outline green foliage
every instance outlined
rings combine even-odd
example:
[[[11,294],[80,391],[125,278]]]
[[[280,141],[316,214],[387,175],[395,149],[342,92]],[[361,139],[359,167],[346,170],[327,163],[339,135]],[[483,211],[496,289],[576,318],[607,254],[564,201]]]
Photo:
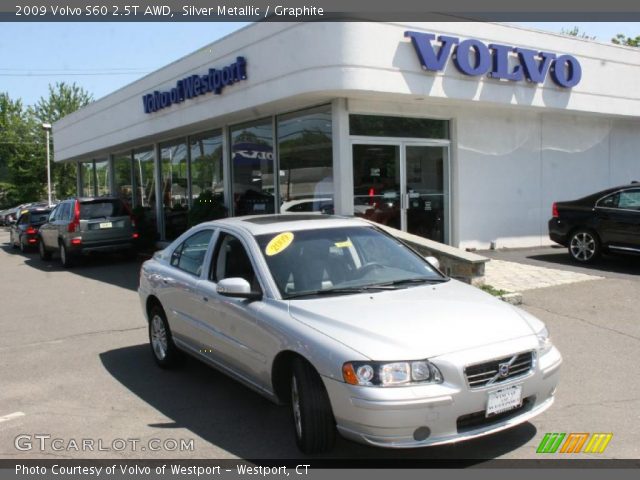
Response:
[[[640,35],[634,38],[628,37],[622,34],[617,34],[617,36],[611,39],[612,43],[620,45],[628,46],[633,47],[640,47]]]
[[[494,296],[502,296],[510,292],[501,289],[497,289],[491,285],[485,284],[481,286],[480,285],[480,289]]]
[[[215,194],[210,190],[205,190],[200,194],[190,210],[188,214],[188,222],[189,226],[193,226],[203,222],[226,217],[227,215],[226,209],[223,204],[221,196]]]
[[[591,40],[595,40],[596,38],[595,36],[591,36],[587,34],[584,32],[580,31],[579,27],[575,26],[573,28],[569,29],[562,28],[560,33],[566,35]]]
[[[0,181],[5,183],[0,192],[0,206],[4,208],[21,203],[46,199],[47,182],[45,133],[42,128],[42,123],[52,123],[93,101],[92,97],[83,89],[74,84],[69,85],[63,82],[49,87],[48,96],[40,98],[35,106],[23,107],[21,100],[12,100],[7,93],[0,93]],[[76,193],[76,164],[56,164],[53,160],[53,144],[51,144],[51,175],[56,198],[64,198]]]

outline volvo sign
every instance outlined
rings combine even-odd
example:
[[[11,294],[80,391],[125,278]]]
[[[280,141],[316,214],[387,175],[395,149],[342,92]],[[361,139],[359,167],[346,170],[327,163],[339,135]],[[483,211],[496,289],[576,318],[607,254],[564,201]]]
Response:
[[[582,74],[581,66],[577,59],[570,55],[557,55],[553,53],[497,44],[487,44],[475,39],[460,40],[456,37],[441,35],[436,38],[434,34],[411,31],[406,31],[404,36],[410,38],[423,69],[431,71],[443,71],[450,56],[456,68],[465,75],[474,76],[487,75],[498,80],[515,81],[525,80],[532,83],[543,84],[548,73],[554,83],[563,88],[572,88],[580,82]],[[515,63],[510,62],[510,57],[514,57]]]

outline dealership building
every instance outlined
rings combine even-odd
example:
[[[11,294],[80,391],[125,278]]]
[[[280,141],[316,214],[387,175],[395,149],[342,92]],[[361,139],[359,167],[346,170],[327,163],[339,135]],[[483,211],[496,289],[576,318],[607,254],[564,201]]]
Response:
[[[78,188],[81,195],[119,195],[147,217],[161,240],[173,239],[198,219],[196,209],[232,216],[280,212],[308,212],[356,215],[461,248],[519,247],[549,244],[546,225],[553,201],[573,199],[604,188],[640,179],[640,50],[496,23],[255,23],[166,66],[54,123],[53,130],[56,162],[79,162]]]

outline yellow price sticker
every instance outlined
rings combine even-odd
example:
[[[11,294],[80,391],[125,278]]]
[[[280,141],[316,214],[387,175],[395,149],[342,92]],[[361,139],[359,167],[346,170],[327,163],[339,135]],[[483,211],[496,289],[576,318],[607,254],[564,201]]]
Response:
[[[272,256],[277,254],[288,248],[293,241],[295,235],[291,232],[284,232],[279,234],[269,241],[265,249],[266,256]]]
[[[334,243],[335,247],[342,248],[348,248],[352,246],[352,245],[351,241],[347,240],[346,241],[338,242]]]

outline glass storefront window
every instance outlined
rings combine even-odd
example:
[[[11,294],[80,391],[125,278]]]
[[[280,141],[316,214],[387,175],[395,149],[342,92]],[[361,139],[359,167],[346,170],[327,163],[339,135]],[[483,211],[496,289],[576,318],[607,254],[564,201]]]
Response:
[[[95,162],[96,182],[96,188],[97,196],[106,196],[111,195],[111,180],[110,169],[108,160],[104,160]]]
[[[162,188],[163,196],[162,201],[165,223],[165,238],[171,241],[187,229],[188,201],[188,171],[186,142],[182,140],[174,143],[161,145],[161,158]]]
[[[331,105],[327,105],[278,117],[278,151],[280,163],[279,179],[280,183],[280,212],[307,212],[316,211],[326,213],[333,213],[333,175]]]
[[[192,184],[191,191],[191,208],[189,214],[189,225],[194,225],[209,220],[220,218],[226,216],[226,210],[224,206],[223,159],[222,133],[219,131],[205,133],[197,136],[190,137],[191,173]]]
[[[79,164],[80,168],[81,179],[82,185],[82,190],[81,195],[85,197],[93,197],[95,194],[95,184],[94,169],[94,165],[93,160],[89,162],[82,162]]]
[[[365,115],[351,114],[349,117],[350,131],[350,135],[389,137],[420,138],[439,139],[449,139],[449,122],[445,120],[441,120],[421,118],[413,118],[390,116]]]
[[[133,193],[132,170],[132,163],[131,154],[129,152],[120,154],[114,156],[114,183],[116,194],[131,207],[133,204]]]
[[[242,215],[274,213],[274,166],[272,122],[270,118],[258,122],[232,127],[231,132],[231,141],[233,192],[234,215],[238,216]]]
[[[136,190],[136,204],[137,216],[153,236],[157,230],[156,205],[154,162],[154,152],[151,146],[146,148],[134,151],[133,160],[134,158],[133,167]]]

